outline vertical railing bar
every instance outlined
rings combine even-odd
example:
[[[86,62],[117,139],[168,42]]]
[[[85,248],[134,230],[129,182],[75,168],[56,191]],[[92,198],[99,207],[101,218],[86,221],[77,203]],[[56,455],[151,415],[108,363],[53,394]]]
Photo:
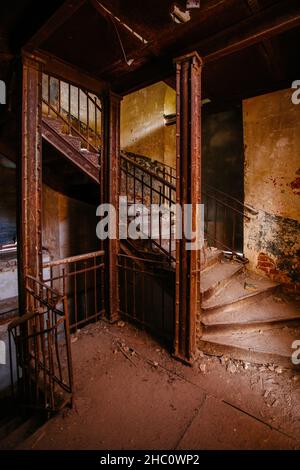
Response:
[[[90,120],[89,103],[89,99],[88,94],[86,94],[87,100],[87,137],[88,145],[88,149],[89,151],[91,147],[90,146],[90,142],[89,138],[90,134]]]
[[[128,314],[128,288],[127,271],[127,258],[123,258],[123,262],[125,266],[124,274],[125,280],[124,285],[125,283],[125,312],[127,316]]]
[[[70,136],[71,134],[71,85],[69,82],[68,87],[68,119],[69,127],[68,132]]]
[[[94,314],[96,315],[98,312],[97,294],[97,271],[96,267],[97,263],[96,261],[96,257],[94,257],[94,291],[94,296],[95,310]],[[96,318],[96,322],[98,320],[97,316]]]
[[[80,90],[81,89],[77,88],[78,92],[78,125],[79,131],[81,134],[81,117],[80,100]]]
[[[50,82],[50,77],[51,76],[47,75],[48,80],[47,78],[48,92],[48,104],[51,104],[51,97]],[[48,117],[50,117],[51,111],[49,105],[48,108]]]
[[[58,82],[59,94],[58,104],[59,108],[58,111],[60,115],[61,113],[61,81],[59,78]]]
[[[55,405],[54,394],[53,374],[52,351],[52,344],[51,337],[52,331],[50,322],[50,318],[48,316],[47,321],[47,338],[48,354],[49,374],[49,382],[50,402],[50,406],[51,410],[53,410]]]
[[[85,291],[84,289],[85,295],[84,293],[85,297],[85,321],[88,317],[88,313],[87,296],[87,278],[86,263],[84,263],[85,270],[84,275],[84,285]]]
[[[44,334],[45,329],[44,320],[44,316],[40,314],[39,319],[40,325],[41,347],[43,362],[43,372],[44,392],[44,398],[45,408],[47,408],[48,404],[48,395],[47,386],[46,367],[46,363],[45,342],[45,332]]]
[[[10,370],[11,388],[11,394],[14,401],[15,399],[15,393],[14,380],[13,365],[12,350],[12,346],[11,335],[14,334],[10,331],[8,332],[9,348],[9,362]],[[18,367],[18,362],[16,359],[16,367]]]
[[[75,328],[77,332],[78,314],[78,306],[77,289],[77,263],[74,263],[75,271],[75,277],[74,275],[75,283],[74,299],[75,301]]]

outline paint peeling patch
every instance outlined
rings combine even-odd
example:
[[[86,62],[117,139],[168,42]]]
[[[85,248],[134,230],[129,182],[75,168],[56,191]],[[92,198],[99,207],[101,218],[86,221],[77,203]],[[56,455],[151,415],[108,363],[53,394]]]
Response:
[[[292,189],[294,194],[300,196],[300,177],[297,177],[291,184],[290,182],[290,186]]]
[[[247,229],[248,235],[247,248],[252,251],[258,253],[257,260],[257,269],[275,282],[280,282],[288,291],[300,292],[300,223],[295,220],[272,215],[264,212],[260,212],[257,218],[251,221]]]

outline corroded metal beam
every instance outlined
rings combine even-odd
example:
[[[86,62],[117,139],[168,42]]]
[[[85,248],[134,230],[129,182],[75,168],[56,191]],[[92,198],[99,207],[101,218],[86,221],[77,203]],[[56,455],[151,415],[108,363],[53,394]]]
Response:
[[[195,50],[199,52],[203,58],[204,63],[208,65],[230,55],[252,46],[259,44],[266,40],[270,40],[275,37],[300,25],[300,3],[296,0],[290,0],[290,2],[281,1],[267,8],[252,14],[251,16],[213,35],[195,42],[195,40],[189,42],[186,35],[201,25],[201,16],[198,24],[192,22],[183,28],[178,28],[178,34],[165,41],[163,33],[158,39],[161,43],[159,57],[148,59],[145,64],[140,67],[131,74],[123,75],[114,81],[113,87],[118,93],[127,94],[142,88],[145,84],[149,85],[157,81],[168,78],[173,73],[172,58],[176,53],[185,54]],[[168,47],[164,46],[168,43]]]
[[[77,149],[70,143],[60,134],[53,129],[44,119],[42,122],[42,137],[49,143],[59,152],[65,156],[69,161],[77,166],[81,171],[85,173],[95,182],[99,185],[99,169],[93,162],[88,159]]]
[[[109,203],[115,207],[117,215],[116,220],[116,239],[109,239],[105,247],[107,272],[106,285],[106,310],[108,318],[111,322],[117,321],[119,317],[119,291],[118,268],[118,257],[120,250],[120,243],[118,238],[119,228],[118,222],[119,216],[120,173],[119,167],[120,163],[120,106],[122,98],[114,93],[109,92],[104,99],[104,170],[104,202]]]
[[[34,61],[27,57],[23,57],[22,74],[23,72],[22,91],[22,147],[21,170],[21,223],[19,231],[19,239],[20,259],[19,265],[22,307],[26,308],[27,304],[24,294],[25,279],[28,275],[42,280],[42,244],[41,221],[41,211],[42,201],[41,197],[42,175],[41,118],[42,76],[42,68],[41,63]]]
[[[183,211],[183,222],[185,213],[185,204],[193,204],[192,217],[192,229],[195,230],[197,223],[196,205],[201,203],[201,82],[202,60],[197,53],[193,53],[176,59],[177,77],[177,130],[176,134],[177,182],[176,198]],[[199,250],[188,251],[186,235],[182,226],[183,238],[176,241],[176,304],[174,356],[187,363],[192,363],[196,352],[196,341],[197,331],[200,326],[200,255]]]
[[[96,95],[100,95],[107,91],[109,86],[107,82],[98,78],[96,78],[80,68],[69,63],[52,54],[47,53],[39,49],[33,52],[27,52],[25,47],[24,52],[34,60],[42,61],[43,65],[43,72],[52,76],[64,80],[72,85],[80,87],[96,94]]]

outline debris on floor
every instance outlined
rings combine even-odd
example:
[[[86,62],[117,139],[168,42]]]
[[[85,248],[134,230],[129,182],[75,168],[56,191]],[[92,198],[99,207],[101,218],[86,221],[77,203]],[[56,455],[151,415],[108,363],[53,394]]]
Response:
[[[58,415],[48,423],[41,436],[35,436],[35,441],[26,441],[20,448],[49,449],[183,449],[300,449],[300,387],[299,374],[295,371],[285,369],[270,363],[262,364],[233,360],[226,356],[217,357],[200,352],[195,367],[188,367],[173,359],[167,351],[146,333],[126,324],[122,327],[101,322],[82,330],[72,345],[75,379],[75,409]]]

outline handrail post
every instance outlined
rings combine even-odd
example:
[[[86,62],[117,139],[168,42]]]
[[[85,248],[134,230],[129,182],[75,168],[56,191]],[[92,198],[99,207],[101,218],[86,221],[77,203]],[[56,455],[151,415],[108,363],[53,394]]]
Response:
[[[176,59],[177,89],[176,153],[177,167],[177,189],[176,193],[177,203],[182,209],[184,221],[185,218],[185,204],[192,204],[192,231],[197,227],[196,212],[196,205],[201,203],[201,82],[202,60],[196,52]],[[185,230],[182,230],[183,236],[176,243],[176,302],[175,323],[174,356],[178,359],[190,364],[194,361],[197,348],[197,334],[199,333],[201,308],[199,282],[200,284],[199,257],[199,250],[188,251],[186,245],[188,241],[185,237]],[[183,223],[182,229],[186,228]]]
[[[21,211],[21,220],[18,229],[19,251],[19,263],[18,261],[19,272],[20,312],[24,312],[28,311],[29,303],[28,295],[26,293],[26,277],[28,274],[37,278],[42,279],[42,253],[41,214],[42,202],[41,198],[42,180],[42,153],[41,130],[42,108],[42,64],[24,55],[23,60],[22,108],[22,130],[21,191],[19,196]]]
[[[105,187],[105,202],[110,204],[115,208],[116,214],[116,238],[107,240],[105,249],[107,256],[105,264],[107,273],[106,278],[106,315],[111,322],[116,322],[119,318],[119,292],[118,269],[118,257],[120,249],[119,232],[119,206],[120,184],[120,107],[122,98],[114,93],[110,92],[106,96],[104,102],[104,150],[105,154],[104,163]]]

